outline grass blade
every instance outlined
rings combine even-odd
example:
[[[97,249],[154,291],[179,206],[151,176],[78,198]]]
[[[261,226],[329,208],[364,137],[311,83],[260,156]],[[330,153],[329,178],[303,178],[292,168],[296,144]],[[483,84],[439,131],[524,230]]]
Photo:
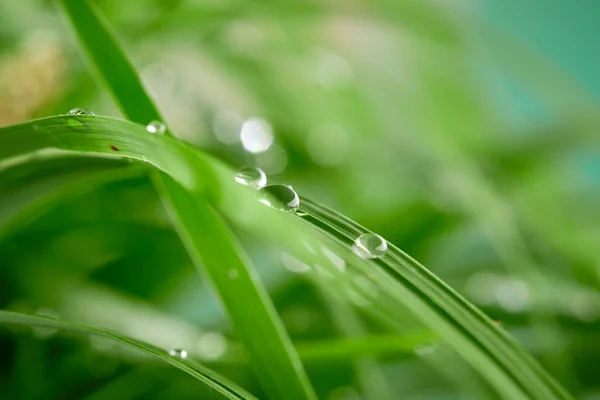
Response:
[[[47,327],[76,332],[98,335],[114,341],[126,346],[139,350],[177,368],[202,382],[221,394],[226,398],[235,400],[244,399],[252,400],[256,398],[245,391],[234,383],[207,368],[189,360],[171,356],[165,351],[143,342],[114,333],[91,327],[71,322],[26,314],[4,311],[0,311],[0,323],[4,325],[18,325],[32,327]]]
[[[304,400],[315,398],[314,393],[297,355],[260,281],[255,278],[255,272],[224,226],[219,215],[213,213],[208,203],[199,200],[183,189],[174,181],[164,175],[156,174],[154,181],[170,211],[181,237],[198,269],[204,270],[210,277],[230,316],[252,356],[259,378],[270,397]],[[145,124],[152,120],[163,121],[144,89],[133,67],[104,22],[88,1],[62,0],[62,4],[85,50],[125,114],[135,122]],[[234,268],[239,272],[234,291],[230,279],[224,279],[224,261],[231,262],[227,269]],[[214,246],[205,246],[203,241],[197,239],[208,237],[212,239],[211,243],[219,246],[220,253],[214,254]],[[210,229],[212,235],[204,235],[206,229]],[[226,255],[232,255],[228,260],[222,259]]]

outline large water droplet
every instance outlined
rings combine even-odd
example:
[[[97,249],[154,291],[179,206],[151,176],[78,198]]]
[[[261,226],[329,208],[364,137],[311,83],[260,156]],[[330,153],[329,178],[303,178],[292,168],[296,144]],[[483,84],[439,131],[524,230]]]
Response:
[[[150,122],[149,122],[147,126],[146,125],[146,130],[151,133],[156,134],[163,135],[166,131],[166,125],[159,121],[154,120]]]
[[[271,127],[267,121],[259,118],[251,118],[244,122],[241,130],[240,137],[242,144],[245,150],[252,153],[258,153],[266,151],[270,147],[273,142],[273,132]]]
[[[177,348],[169,351],[169,355],[183,359],[186,359],[188,354],[186,350],[182,350],[182,349]]]
[[[264,204],[281,211],[288,212],[294,212],[298,209],[300,202],[299,196],[297,194],[291,187],[284,185],[267,185],[260,189],[258,192],[259,201]]]
[[[239,183],[248,186],[254,189],[259,189],[265,186],[267,182],[267,177],[263,170],[257,167],[248,166],[240,168],[236,173],[235,180]]]
[[[81,108],[73,108],[66,114],[73,115],[95,115],[94,113],[88,110]]]
[[[387,249],[387,243],[384,238],[376,234],[372,233],[364,233],[357,237],[358,238],[354,241],[353,248],[354,252],[362,258],[366,258],[370,259],[382,257],[386,253]]]

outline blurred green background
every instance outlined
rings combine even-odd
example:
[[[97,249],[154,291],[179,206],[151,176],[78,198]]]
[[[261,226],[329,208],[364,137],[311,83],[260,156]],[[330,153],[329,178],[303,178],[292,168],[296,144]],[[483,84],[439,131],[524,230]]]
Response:
[[[249,164],[263,167],[271,182],[291,183],[296,190],[353,218],[411,254],[503,326],[579,399],[600,399],[600,270],[600,164],[598,96],[600,92],[599,2],[488,0],[482,2],[405,0],[268,2],[197,0],[98,0],[97,4],[107,17],[176,135],[236,166]],[[0,305],[5,309],[53,316],[115,330],[167,349],[180,346],[261,397],[261,391],[247,366],[227,359],[237,341],[215,296],[194,270],[145,173],[125,163],[53,160],[0,171]],[[156,399],[219,398],[185,375],[105,342],[39,330],[32,335],[0,330],[0,399]],[[101,115],[120,116],[119,111],[83,62],[71,33],[52,1],[3,1],[0,5],[0,127],[83,107]],[[240,232],[293,340],[301,344],[337,337],[324,297],[272,246]],[[381,357],[382,383],[389,398],[420,399],[496,398],[489,390],[462,390],[456,381],[479,382],[472,372],[424,361],[436,349],[422,348]],[[320,398],[335,400],[368,399],[349,361],[333,360],[306,365]],[[265,152],[245,152],[239,137],[245,121],[258,119],[273,143]],[[8,218],[16,206],[47,192],[16,219]],[[534,304],[531,292],[540,293]]]

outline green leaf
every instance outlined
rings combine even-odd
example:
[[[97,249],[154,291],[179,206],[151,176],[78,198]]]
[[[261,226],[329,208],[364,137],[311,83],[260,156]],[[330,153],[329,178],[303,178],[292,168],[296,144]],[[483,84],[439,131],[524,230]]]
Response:
[[[253,358],[253,364],[266,392],[273,398],[312,399],[315,395],[296,353],[261,283],[256,277],[256,272],[225,226],[220,216],[212,211],[208,203],[180,187],[177,183],[163,174],[153,174],[153,180],[170,212],[181,238],[197,268],[205,271],[214,285],[241,337]],[[106,24],[88,1],[72,0],[60,1],[82,45],[124,113],[134,122],[146,124],[152,120],[164,121],[142,86],[138,76]],[[227,272],[234,268],[239,275],[234,284],[227,277]]]
[[[101,336],[131,348],[139,350],[145,353],[173,366],[197,379],[224,396],[225,398],[234,400],[245,399],[251,400],[256,398],[226,378],[207,368],[190,360],[169,355],[168,352],[146,343],[114,333],[76,323],[56,319],[13,312],[4,311],[0,311],[0,323],[7,325],[16,325],[32,327],[47,327]]]
[[[480,311],[416,261],[391,244],[385,256],[381,259],[369,260],[358,258],[351,250],[353,240],[367,229],[329,209],[303,198],[301,202],[301,217],[275,211],[256,203],[252,191],[234,182],[232,172],[218,161],[171,137],[150,135],[139,125],[102,117],[84,116],[59,116],[0,129],[0,160],[51,147],[66,151],[104,157],[115,152],[110,146],[118,146],[120,156],[143,160],[168,173],[178,182],[193,192],[205,195],[214,207],[235,223],[265,237],[290,247],[303,256],[310,257],[303,243],[327,246],[350,262],[362,275],[368,277],[385,296],[376,299],[379,311],[392,319],[401,319],[404,306],[468,361],[505,399],[567,399],[571,398],[517,343]],[[214,229],[226,229],[215,224]]]

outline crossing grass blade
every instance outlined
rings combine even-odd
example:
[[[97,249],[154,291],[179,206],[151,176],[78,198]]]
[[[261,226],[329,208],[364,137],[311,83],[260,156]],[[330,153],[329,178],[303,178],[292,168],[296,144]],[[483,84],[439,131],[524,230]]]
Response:
[[[114,333],[84,325],[66,321],[44,317],[6,311],[0,311],[0,324],[31,327],[53,328],[75,332],[100,336],[145,353],[175,367],[202,382],[228,399],[237,400],[243,399],[252,400],[256,398],[226,378],[201,365],[190,360],[169,355],[168,352],[146,343]]]
[[[313,399],[315,395],[296,353],[260,281],[255,278],[256,273],[241,249],[226,228],[220,216],[212,211],[207,203],[180,187],[178,183],[163,174],[154,173],[152,177],[167,207],[179,234],[197,268],[207,274],[223,302],[228,313],[252,356],[255,369],[264,389],[271,398],[282,398],[302,400]],[[107,24],[88,1],[74,0],[60,1],[77,36],[94,67],[127,117],[136,123],[146,124],[152,120],[164,121],[143,87],[135,70],[116,41]],[[226,277],[226,271],[233,269],[240,271],[234,286]],[[210,238],[214,246],[207,246],[199,240],[199,235]],[[225,254],[231,256],[224,261]]]
[[[213,207],[233,222],[267,238],[285,244],[293,245],[310,240],[329,247],[346,259],[373,282],[385,294],[387,300],[375,299],[378,311],[397,319],[405,309],[409,310],[475,368],[504,399],[567,399],[571,398],[518,344],[480,311],[413,259],[391,244],[385,257],[373,261],[356,258],[351,249],[354,238],[367,230],[338,213],[304,198],[301,204],[302,217],[277,212],[256,203],[251,190],[235,183],[230,169],[217,160],[171,137],[148,135],[143,126],[110,118],[87,116],[58,116],[0,129],[0,161],[7,159],[21,159],[25,155],[48,147],[93,157],[119,156],[142,160],[167,173],[190,192],[207,198]]]

